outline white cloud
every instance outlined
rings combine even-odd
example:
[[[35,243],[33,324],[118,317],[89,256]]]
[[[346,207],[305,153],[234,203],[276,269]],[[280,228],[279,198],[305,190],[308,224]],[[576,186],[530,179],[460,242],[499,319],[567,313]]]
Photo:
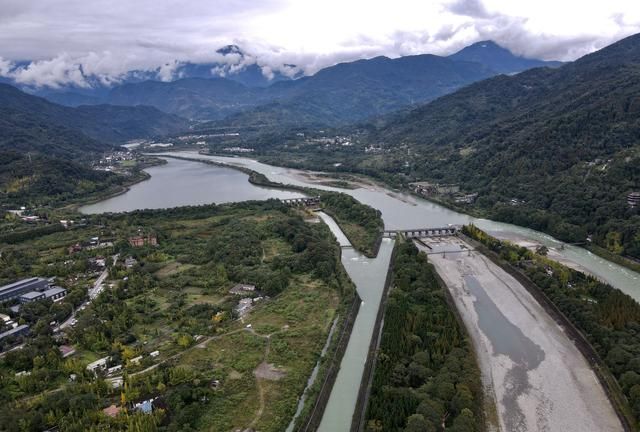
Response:
[[[640,30],[640,2],[633,0],[590,1],[586,0],[396,0],[392,2],[377,0],[194,0],[187,2],[176,0],[31,0],[0,0],[0,52],[5,57],[0,62],[0,76],[14,76],[18,82],[34,86],[87,85],[93,80],[105,83],[117,83],[128,70],[158,71],[158,79],[173,79],[181,62],[209,63],[221,62],[227,65],[214,72],[223,75],[256,63],[268,77],[277,72],[293,75],[300,70],[308,74],[338,62],[380,55],[395,56],[425,53],[448,54],[478,40],[491,39],[519,54],[547,59],[571,60]],[[217,48],[232,43],[239,45],[245,53],[244,57],[234,54],[223,56],[215,52]],[[21,60],[36,60],[30,66],[16,69],[12,65]],[[298,65],[294,69],[284,64]]]

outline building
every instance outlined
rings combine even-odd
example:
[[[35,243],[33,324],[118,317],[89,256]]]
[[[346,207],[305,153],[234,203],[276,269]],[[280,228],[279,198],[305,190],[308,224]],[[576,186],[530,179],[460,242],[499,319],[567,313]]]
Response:
[[[0,333],[0,341],[2,341],[6,339],[7,338],[24,336],[24,335],[28,334],[29,330],[29,326],[27,325],[20,325],[10,330]]]
[[[640,206],[640,192],[632,192],[628,194],[627,198],[627,202],[630,208],[635,208],[639,206]]]
[[[108,416],[111,417],[117,417],[121,410],[121,408],[116,406],[117,405],[113,404],[112,405],[108,407],[103,409],[103,413]]]
[[[239,317],[243,317],[250,312],[253,307],[253,299],[249,298],[244,298],[240,300],[238,304],[235,308],[235,310]]]
[[[33,291],[42,291],[47,290],[50,284],[47,279],[34,277],[35,278],[29,278],[0,287],[0,302],[4,302],[18,298],[23,294]]]
[[[106,370],[107,368],[108,361],[110,360],[110,357],[105,357],[88,364],[86,368],[86,370],[94,373],[95,375],[98,371],[102,370]]]
[[[63,359],[71,356],[75,354],[76,350],[71,346],[67,345],[62,345],[58,347]]]
[[[140,235],[131,237],[127,240],[132,247],[141,247],[146,245],[155,246],[157,245],[157,238],[154,234],[150,234],[146,236]]]
[[[35,291],[31,291],[21,295],[19,298],[20,303],[23,304],[29,303],[45,299],[45,296],[43,292]]]
[[[20,303],[24,304],[26,303],[30,303],[34,301],[45,300],[59,301],[66,296],[67,290],[60,287],[55,286],[43,291],[31,291],[24,294],[19,297]]]
[[[229,293],[237,295],[242,295],[254,293],[256,289],[255,285],[245,284],[238,284],[231,288],[229,292]]]
[[[49,289],[43,292],[43,295],[44,293],[46,299],[49,299],[55,302],[60,300],[66,296],[67,292],[67,290],[61,287],[55,286],[54,286]]]

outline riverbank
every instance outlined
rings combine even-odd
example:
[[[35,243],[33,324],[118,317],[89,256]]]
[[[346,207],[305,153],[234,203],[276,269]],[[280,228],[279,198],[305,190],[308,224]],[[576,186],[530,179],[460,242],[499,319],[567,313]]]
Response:
[[[469,252],[476,246],[454,237],[424,240],[428,247],[423,248],[450,290],[477,352],[486,393],[495,397],[500,429],[510,431],[558,430],[580,432],[588,430],[622,431],[619,420],[595,374],[581,353],[533,295],[514,277],[477,251]]]
[[[502,243],[471,227],[465,227],[466,233],[473,237],[461,236],[475,248],[519,282],[548,314],[567,334],[589,365],[604,391],[625,431],[634,431],[637,423],[626,396],[610,367],[621,368],[616,364],[607,364],[607,360],[613,361],[607,354],[616,348],[602,330],[597,328],[605,313],[615,314],[618,322],[629,322],[637,324],[640,316],[640,309],[630,297],[601,282],[591,283],[582,273],[557,264],[552,268],[545,267],[543,258],[536,258],[522,268],[514,246]],[[598,304],[614,302],[617,306],[612,310],[584,311]],[[544,274],[550,279],[556,278],[561,281],[558,285],[545,283],[546,288],[542,286],[542,279],[538,277],[532,278],[537,274]],[[622,311],[635,306],[636,310],[635,317]],[[634,344],[633,340],[626,339],[624,345]],[[625,339],[619,333],[614,340]],[[611,329],[610,331],[620,331],[621,324],[616,324],[619,330]],[[607,327],[612,325],[605,319]],[[622,370],[629,370],[629,365]],[[501,250],[500,255],[495,250]]]
[[[165,165],[167,161],[163,159],[154,157],[151,161],[146,161],[136,167],[136,172],[128,179],[123,184],[119,185],[117,189],[109,191],[104,191],[82,198],[76,200],[63,206],[61,210],[77,212],[81,207],[94,204],[112,198],[122,195],[130,191],[131,187],[139,183],[149,180],[152,176],[144,170],[148,168]]]
[[[263,174],[248,168],[236,165],[223,163],[211,160],[163,154],[162,157],[168,157],[176,159],[202,163],[236,170],[249,175],[248,181],[256,186],[289,191],[296,191],[309,196],[320,196],[322,209],[339,223],[341,229],[355,248],[369,258],[373,258],[377,256],[382,238],[382,232],[384,225],[379,212],[366,205],[359,202],[347,194],[316,189],[309,187],[303,187],[271,181]]]

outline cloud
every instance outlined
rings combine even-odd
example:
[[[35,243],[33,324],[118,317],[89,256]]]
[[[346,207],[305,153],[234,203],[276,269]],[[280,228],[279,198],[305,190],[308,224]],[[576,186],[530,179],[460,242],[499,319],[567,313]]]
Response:
[[[606,2],[585,2],[581,0],[537,0],[533,2],[514,2],[510,0],[398,0],[391,2],[364,0],[324,0],[320,2],[304,2],[300,0],[135,0],[51,0],[43,1],[3,0],[0,22],[0,76],[12,78],[21,85],[57,87],[71,85],[83,87],[99,84],[114,85],[133,73],[166,81],[180,77],[181,66],[188,62],[212,65],[212,76],[225,76],[256,64],[265,76],[312,74],[323,68],[340,62],[383,55],[391,57],[427,53],[446,55],[479,40],[492,39],[518,54],[546,59],[571,60],[640,30],[640,4],[635,0],[610,0]],[[244,53],[220,54],[215,51],[228,44],[238,45]]]
[[[485,6],[481,0],[457,0],[450,4],[445,8],[452,13],[456,15],[460,15],[475,18],[479,18],[486,19],[491,18],[496,15],[488,12]]]

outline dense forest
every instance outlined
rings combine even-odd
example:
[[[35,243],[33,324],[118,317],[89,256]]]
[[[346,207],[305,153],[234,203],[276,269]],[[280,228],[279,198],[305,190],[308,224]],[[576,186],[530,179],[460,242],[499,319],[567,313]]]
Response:
[[[20,154],[16,152],[0,152],[0,206],[25,206],[29,207],[58,205],[67,201],[97,193],[103,193],[116,188],[132,180],[125,177],[103,171],[97,171],[91,168],[87,168],[84,164],[65,159],[45,156],[40,154]]]
[[[575,326],[583,333],[602,359],[613,376],[624,396],[621,401],[623,411],[628,414],[632,424],[637,424],[640,419],[640,305],[634,299],[609,285],[583,273],[571,269],[525,248],[497,240],[473,226],[464,226],[463,233],[480,242],[502,259],[517,268],[531,280]]]
[[[272,334],[270,361],[283,366],[287,376],[269,383],[269,406],[260,430],[282,431],[295,411],[296,401],[320,352],[336,311],[351,300],[354,292],[340,265],[339,250],[325,224],[310,224],[277,200],[134,212],[126,214],[88,216],[86,226],[5,245],[0,260],[0,284],[33,275],[56,277],[56,282],[70,291],[62,303],[38,302],[23,306],[17,315],[4,308],[15,320],[31,325],[31,333],[23,349],[7,352],[0,360],[0,431],[39,431],[55,427],[62,431],[128,430],[133,431],[181,431],[201,429],[230,430],[239,420],[253,415],[258,398],[253,370],[262,360],[264,334]],[[94,257],[107,257],[110,286],[77,315],[77,325],[62,333],[55,332],[49,322],[66,320],[72,308],[82,304],[96,272]],[[237,297],[227,291],[238,282],[256,284],[259,303],[252,317],[252,334],[238,320]],[[87,362],[108,355],[109,366],[124,365],[123,386],[113,386],[110,375],[86,371]],[[98,235],[109,240],[102,249],[86,248],[72,253],[67,247]],[[126,239],[141,232],[155,234],[159,246],[132,247]],[[156,397],[154,415],[143,415],[132,407],[135,402]],[[114,403],[125,410],[115,418],[103,414],[101,410]],[[77,354],[64,359],[58,348],[61,344],[75,347]],[[147,372],[142,371],[154,364],[151,351],[159,349],[161,362]],[[202,337],[210,339],[210,346],[189,350]],[[116,264],[111,257],[120,254]]]
[[[393,277],[386,310],[379,354],[377,360],[367,415],[367,432],[430,432],[441,431],[470,432],[483,430],[484,419],[480,373],[473,354],[473,349],[464,328],[458,320],[447,301],[445,292],[425,254],[421,254],[412,242],[400,241],[397,247],[393,265]]]
[[[355,248],[369,257],[376,257],[381,237],[381,232],[384,228],[384,223],[381,217],[380,211],[359,202],[351,196],[345,193],[327,192],[320,192],[321,202],[323,210],[334,218]]]
[[[636,35],[557,69],[535,69],[512,76],[500,76],[474,84],[404,115],[391,118],[382,128],[372,129],[367,140],[392,152],[379,170],[396,176],[402,184],[420,179],[444,183],[459,183],[463,191],[480,193],[474,208],[493,218],[542,230],[567,241],[583,241],[591,234],[597,243],[613,252],[640,258],[640,219],[637,209],[628,208],[626,201],[627,194],[638,189],[640,182],[640,148],[637,143],[640,132],[640,36]],[[369,162],[360,163],[363,169]]]

